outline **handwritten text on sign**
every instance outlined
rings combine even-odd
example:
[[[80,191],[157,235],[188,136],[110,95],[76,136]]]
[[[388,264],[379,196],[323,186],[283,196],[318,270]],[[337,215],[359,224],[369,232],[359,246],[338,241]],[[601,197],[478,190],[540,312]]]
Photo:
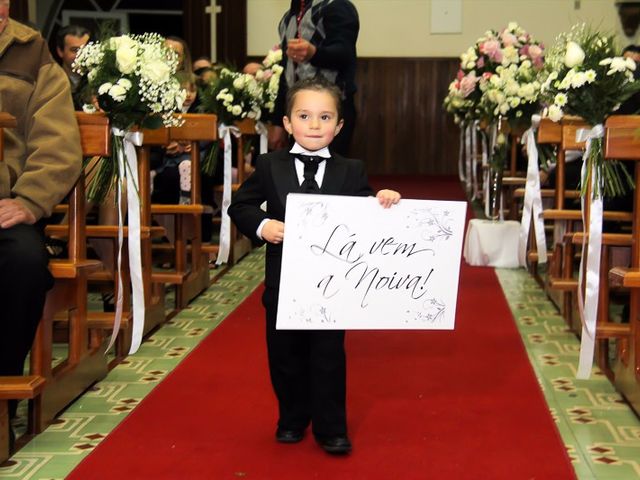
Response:
[[[290,194],[287,198],[287,204],[277,324],[277,329],[453,329],[455,316],[461,249],[466,209],[466,202],[404,200],[389,209],[383,209],[375,198]]]

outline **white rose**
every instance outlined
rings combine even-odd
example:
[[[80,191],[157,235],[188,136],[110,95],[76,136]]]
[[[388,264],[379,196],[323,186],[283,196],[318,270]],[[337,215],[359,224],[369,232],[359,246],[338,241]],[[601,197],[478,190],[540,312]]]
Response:
[[[128,74],[134,71],[136,65],[137,59],[137,47],[134,45],[121,45],[116,51],[116,65],[119,70],[124,74]]]
[[[234,105],[232,108],[231,113],[235,116],[239,116],[242,112],[242,107],[238,105]]]
[[[568,42],[567,44],[564,62],[568,68],[572,68],[580,65],[583,63],[585,56],[583,49],[575,42]]]
[[[90,104],[83,104],[82,109],[84,113],[94,113],[96,112],[96,108],[94,105]]]
[[[98,89],[98,94],[101,95],[107,93],[112,86],[112,83],[108,82],[101,84],[100,87]]]
[[[109,94],[113,99],[113,100],[117,102],[121,102],[125,100],[126,96],[127,90],[121,86],[117,84],[112,86],[109,90]]]
[[[234,79],[233,84],[234,88],[235,88],[238,90],[242,89],[244,86],[245,82],[243,77],[241,76]]]
[[[150,62],[143,65],[140,73],[154,83],[161,83],[168,80],[171,70],[169,66],[164,62],[160,60],[155,60]]]

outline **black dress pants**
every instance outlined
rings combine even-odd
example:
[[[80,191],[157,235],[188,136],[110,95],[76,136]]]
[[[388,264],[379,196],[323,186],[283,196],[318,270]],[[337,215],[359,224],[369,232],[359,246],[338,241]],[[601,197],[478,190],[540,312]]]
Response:
[[[263,296],[263,303],[266,309],[268,358],[272,384],[279,403],[279,427],[285,429],[305,429],[311,421],[313,433],[318,436],[346,435],[346,369],[343,330],[275,330],[276,322],[278,293],[276,289],[267,288]]]
[[[42,314],[47,291],[53,286],[53,280],[48,268],[48,261],[41,227],[32,225],[20,224],[8,229],[0,229],[0,375],[22,375],[25,360],[33,342],[36,330]]]

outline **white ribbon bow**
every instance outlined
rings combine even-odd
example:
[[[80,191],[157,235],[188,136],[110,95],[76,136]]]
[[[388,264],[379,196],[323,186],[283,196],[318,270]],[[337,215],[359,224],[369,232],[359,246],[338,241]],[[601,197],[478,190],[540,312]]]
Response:
[[[594,355],[597,319],[601,247],[602,241],[603,202],[600,196],[596,197],[594,192],[601,191],[601,185],[595,185],[595,178],[602,180],[601,167],[593,165],[590,175],[591,187],[590,199],[582,198],[582,214],[583,226],[587,226],[585,216],[585,200],[590,201],[589,218],[588,248],[586,244],[586,234],[583,240],[578,285],[578,308],[582,324],[581,345],[577,377],[579,379],[588,379],[591,373]],[[582,171],[582,178],[585,178],[588,160],[591,148],[592,140],[604,137],[604,127],[600,123],[591,129],[578,129],[576,133],[576,141],[587,143],[583,158]],[[586,275],[586,285],[584,299],[582,293],[585,250],[587,250]]]
[[[132,286],[133,320],[132,339],[129,354],[134,354],[138,349],[141,343],[144,328],[145,312],[144,286],[142,278],[141,246],[140,235],[140,206],[137,156],[135,146],[141,146],[143,142],[143,133],[126,131],[113,127],[112,131],[114,136],[122,137],[123,148],[117,150],[117,164],[119,181],[117,183],[118,227],[118,246],[117,271],[119,286],[117,294],[114,327],[107,351],[112,347],[120,329],[123,307],[123,280],[121,267],[124,223],[122,212],[122,194],[123,182],[126,181],[127,189],[128,217],[128,234],[129,266]]]
[[[535,140],[535,133],[540,123],[541,116],[537,115],[532,115],[532,125],[523,135],[521,143],[526,145],[528,160],[526,183],[523,210],[521,221],[519,244],[519,264],[526,267],[527,261],[527,249],[531,222],[533,217],[534,228],[536,239],[536,247],[538,254],[538,263],[542,264],[547,262],[547,248],[542,215],[542,204],[539,169],[538,152],[537,146]]]
[[[241,135],[240,130],[234,126],[228,126],[223,123],[219,125],[219,137],[223,138],[224,146],[224,163],[223,192],[221,218],[220,243],[220,247],[216,261],[216,266],[228,262],[231,247],[230,220],[228,213],[228,208],[230,204],[232,194],[231,190],[232,178],[232,156],[231,133],[238,139]]]

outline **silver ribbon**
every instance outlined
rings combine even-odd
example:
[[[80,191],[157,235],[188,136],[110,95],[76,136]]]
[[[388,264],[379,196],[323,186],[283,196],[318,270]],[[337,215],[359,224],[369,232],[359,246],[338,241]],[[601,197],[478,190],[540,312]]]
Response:
[[[216,266],[228,262],[231,245],[231,235],[230,231],[231,227],[230,219],[228,215],[228,208],[231,202],[232,190],[232,156],[231,133],[238,138],[242,135],[240,131],[236,126],[228,126],[223,123],[219,124],[219,137],[223,138],[224,146],[224,163],[223,192],[221,218],[220,241],[219,251],[216,261]]]
[[[260,135],[260,147],[259,152],[261,155],[267,153],[268,149],[268,130],[266,126],[263,122],[259,121],[255,123],[255,130],[258,135]]]
[[[538,254],[538,263],[542,264],[547,262],[547,251],[546,238],[544,230],[544,222],[542,216],[542,204],[539,169],[538,151],[535,139],[535,133],[539,125],[541,117],[538,115],[532,115],[532,126],[523,134],[521,143],[525,145],[527,150],[528,162],[523,211],[521,221],[518,256],[520,265],[526,267],[527,261],[527,250],[531,221],[533,220],[536,239],[536,246]]]
[[[143,144],[143,133],[126,131],[113,127],[112,132],[114,136],[122,137],[123,148],[116,151],[118,172],[117,193],[118,223],[118,243],[117,272],[119,284],[116,302],[116,307],[113,331],[107,351],[112,347],[120,329],[123,307],[123,280],[121,267],[124,223],[122,212],[122,193],[123,183],[126,182],[128,211],[128,243],[130,276],[131,278],[133,319],[132,338],[129,354],[136,353],[141,343],[144,328],[145,310],[144,285],[142,277],[141,246],[140,234],[141,230],[138,167],[137,155],[135,147]]]
[[[589,199],[582,198],[582,214],[583,226],[587,225],[585,215],[585,201],[589,201],[590,208],[589,215],[588,246],[586,240],[586,234],[583,238],[581,262],[580,264],[578,284],[578,308],[582,325],[581,345],[578,369],[576,377],[580,379],[588,379],[591,373],[594,355],[597,321],[598,300],[602,236],[603,202],[601,197],[596,197],[594,192],[601,191],[601,185],[594,184],[596,177],[602,181],[601,168],[593,165],[590,176],[591,186],[591,194]],[[599,124],[590,129],[578,129],[576,133],[576,141],[587,143],[583,159],[582,170],[582,179],[584,177],[591,148],[592,140],[604,137],[605,131],[603,125]],[[585,250],[587,250],[586,259],[586,284],[584,298],[582,293],[583,285],[583,273],[585,266]]]

